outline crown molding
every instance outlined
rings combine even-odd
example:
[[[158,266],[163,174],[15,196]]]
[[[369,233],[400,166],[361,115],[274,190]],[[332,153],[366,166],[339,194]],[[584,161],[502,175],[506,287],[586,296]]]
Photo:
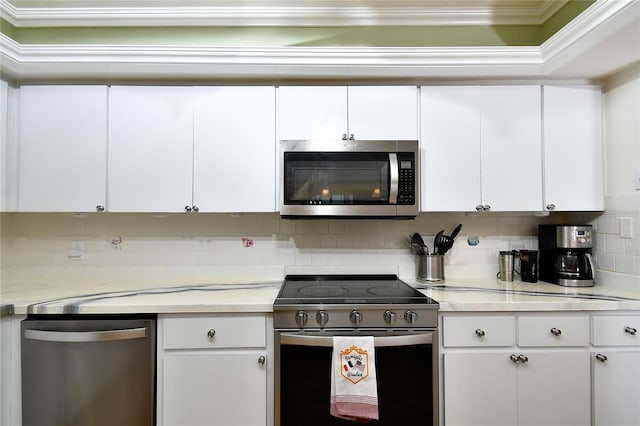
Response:
[[[418,47],[414,48],[350,47],[229,47],[191,46],[69,45],[23,45],[0,33],[0,71],[15,81],[63,79],[71,81],[90,80],[107,82],[125,79],[138,81],[254,79],[271,80],[294,79],[392,79],[555,78],[557,71],[587,52],[592,56],[595,48],[607,52],[616,50],[605,42],[619,28],[640,28],[640,0],[598,1],[573,22],[539,47]],[[602,60],[594,69],[577,69],[562,78],[600,78],[604,73],[614,71],[613,66],[619,67],[640,60],[640,49],[626,49],[615,65]]]
[[[542,64],[539,47],[439,47],[415,48],[327,47],[243,47],[235,48],[179,46],[31,45],[22,45],[0,33],[0,58],[5,72],[15,80],[36,78],[119,79],[212,79],[333,78],[350,79],[373,78],[428,78],[508,75],[513,76],[528,76],[533,68],[538,73]]]
[[[37,5],[21,6],[19,2],[13,3],[9,0],[0,0],[0,10],[7,21],[16,27],[114,26],[317,26],[436,25],[539,25],[543,23],[566,4],[569,0],[471,1],[457,0],[456,2],[440,0],[422,1],[363,1],[297,0],[294,7],[291,1],[264,1],[256,0],[243,2],[243,6],[235,6],[230,1],[213,1],[203,2],[185,1],[128,2],[129,6],[114,7],[118,2],[103,1],[101,6],[86,7],[86,2],[56,2],[54,6],[46,6],[47,2],[29,2]]]

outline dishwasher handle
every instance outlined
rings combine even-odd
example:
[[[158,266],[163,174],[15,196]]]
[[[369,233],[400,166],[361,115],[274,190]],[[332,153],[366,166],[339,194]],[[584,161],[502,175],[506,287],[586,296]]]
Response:
[[[147,327],[137,328],[99,331],[86,331],[78,332],[56,331],[29,329],[25,330],[25,338],[32,340],[69,343],[78,342],[92,342],[113,341],[143,338],[147,336]]]

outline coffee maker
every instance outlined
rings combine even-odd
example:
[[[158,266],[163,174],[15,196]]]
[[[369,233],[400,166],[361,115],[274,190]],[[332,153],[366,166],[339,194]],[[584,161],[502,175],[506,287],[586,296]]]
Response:
[[[595,269],[591,254],[592,248],[593,234],[591,225],[539,225],[538,238],[540,255],[539,262],[539,274],[542,281],[569,287],[588,287],[594,285]]]

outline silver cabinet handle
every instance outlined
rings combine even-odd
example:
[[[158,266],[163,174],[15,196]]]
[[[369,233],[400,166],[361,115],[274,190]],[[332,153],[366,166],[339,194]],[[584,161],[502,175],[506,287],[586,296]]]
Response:
[[[491,206],[489,205],[484,205],[483,207],[483,211],[489,211],[491,208]]]
[[[522,354],[518,356],[518,361],[522,362],[523,363],[527,363],[529,361],[528,357]]]
[[[562,332],[561,331],[561,330],[554,327],[550,329],[550,333],[554,335],[555,336],[560,336]]]
[[[626,326],[624,330],[626,334],[635,335],[637,334],[637,329],[629,326]]]
[[[485,332],[481,329],[476,329],[475,332],[476,336],[480,338],[483,338],[485,336]]]
[[[192,208],[192,211],[197,213],[198,211],[199,213],[199,207],[194,205]]]
[[[207,333],[207,336],[209,340],[211,340],[215,337],[216,331],[214,329],[210,329]]]
[[[546,207],[547,210],[555,210],[556,206],[555,204],[547,204]]]
[[[342,135],[342,140],[347,140],[347,134],[346,133]]]
[[[192,210],[191,206],[188,206],[188,205],[184,207],[185,212],[191,212]]]
[[[596,354],[595,357],[597,360],[603,363],[607,361],[608,358],[605,355],[601,354]]]
[[[262,368],[265,365],[266,361],[266,357],[264,356],[260,356],[258,359],[258,363]]]
[[[520,361],[518,355],[512,354],[510,356],[511,361],[516,364]]]
[[[97,205],[96,207],[96,211],[99,212],[103,212],[105,211],[105,207],[101,205]]]
[[[70,332],[54,331],[31,329],[25,330],[25,338],[32,340],[58,342],[70,343],[71,342],[95,342],[108,341],[125,340],[143,338],[147,337],[147,330],[144,326],[139,328],[116,330],[95,331],[75,332]]]
[[[350,134],[349,136],[349,140],[355,140],[355,136],[354,134]]]
[[[482,205],[476,205],[475,209],[477,210],[475,211],[482,211],[484,210],[484,206]]]

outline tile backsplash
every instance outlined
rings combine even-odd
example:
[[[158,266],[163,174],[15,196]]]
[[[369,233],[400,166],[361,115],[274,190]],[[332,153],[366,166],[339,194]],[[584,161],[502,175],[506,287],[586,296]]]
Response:
[[[639,239],[640,223],[637,212],[633,217],[635,238],[624,241],[617,236],[618,219],[630,213],[625,209],[604,214],[552,214],[546,217],[494,213],[472,216],[461,213],[426,213],[413,220],[284,220],[274,213],[242,214],[90,214],[86,215],[27,213],[2,213],[2,282],[27,283],[66,280],[108,284],[136,280],[162,283],[198,283],[243,280],[267,281],[278,280],[289,270],[327,270],[348,268],[352,271],[394,271],[404,277],[416,276],[416,259],[408,250],[407,236],[418,231],[430,247],[436,233],[443,228],[448,235],[458,223],[464,225],[452,249],[445,257],[445,273],[448,278],[473,278],[494,276],[497,270],[497,257],[500,250],[537,248],[537,224],[542,223],[593,223],[598,231],[596,251],[602,269],[639,276]],[[468,236],[477,236],[480,242],[474,247],[467,243]],[[81,259],[72,250],[73,244],[81,246]]]
[[[640,277],[640,193],[627,195],[609,196],[605,199],[606,212],[591,222],[596,231],[595,249],[597,257],[597,263],[599,271],[611,272]],[[621,236],[620,220],[631,221],[631,237]]]

